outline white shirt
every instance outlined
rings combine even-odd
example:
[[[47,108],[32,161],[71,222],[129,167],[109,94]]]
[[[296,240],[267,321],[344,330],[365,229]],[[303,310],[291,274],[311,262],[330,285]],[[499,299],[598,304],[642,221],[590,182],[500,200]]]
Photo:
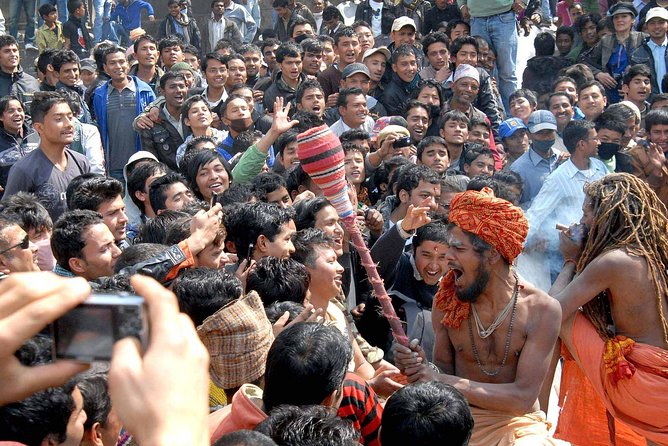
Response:
[[[380,2],[373,0],[369,0],[369,4],[373,11],[372,16],[371,24],[374,37],[379,37],[382,33],[381,23],[382,17],[383,2],[381,0]]]
[[[224,38],[225,27],[225,23],[224,16],[219,20],[214,19],[213,12],[209,21],[209,44],[211,49],[215,48],[216,45],[219,40]]]
[[[599,179],[608,174],[608,170],[603,162],[595,158],[589,158],[590,166],[588,170],[579,170],[573,163],[570,158],[551,173],[546,179],[538,194],[534,199],[526,214],[529,224],[529,231],[526,242],[530,243],[531,238],[539,234],[544,238],[548,238],[551,242],[551,248],[557,247],[558,237],[558,232],[555,228],[556,223],[567,225],[579,222],[583,214],[582,209],[585,197],[584,188],[585,184]]]
[[[352,129],[351,127],[344,123],[343,119],[341,118],[333,124],[330,129],[338,138],[345,132]],[[365,131],[370,134],[371,134],[375,123],[374,119],[369,116],[367,116],[363,125],[357,128]]]

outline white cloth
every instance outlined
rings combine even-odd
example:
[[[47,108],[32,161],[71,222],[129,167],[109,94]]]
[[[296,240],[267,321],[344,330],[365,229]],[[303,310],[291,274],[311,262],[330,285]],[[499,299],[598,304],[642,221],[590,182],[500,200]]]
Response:
[[[352,129],[351,127],[344,123],[342,118],[341,118],[333,124],[329,129],[339,138],[344,132]],[[363,130],[370,134],[371,134],[374,126],[375,122],[370,116],[367,116],[363,125],[358,128]]]
[[[382,29],[381,25],[383,4],[382,0],[380,2],[373,0],[369,0],[369,4],[373,10],[371,23],[373,36],[378,38],[382,33]]]

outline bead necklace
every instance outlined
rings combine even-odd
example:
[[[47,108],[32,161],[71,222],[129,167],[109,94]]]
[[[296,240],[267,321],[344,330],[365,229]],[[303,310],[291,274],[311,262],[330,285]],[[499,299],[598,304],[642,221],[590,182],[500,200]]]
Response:
[[[470,314],[469,313],[468,322],[469,334],[472,346],[474,357],[480,370],[487,376],[496,376],[505,367],[510,348],[513,324],[516,312],[516,305],[519,288],[519,280],[516,274],[514,274],[516,282],[512,300],[512,312],[506,339],[506,345],[501,365],[495,370],[491,372],[485,369],[482,364],[475,342]],[[473,305],[470,307],[474,308]]]

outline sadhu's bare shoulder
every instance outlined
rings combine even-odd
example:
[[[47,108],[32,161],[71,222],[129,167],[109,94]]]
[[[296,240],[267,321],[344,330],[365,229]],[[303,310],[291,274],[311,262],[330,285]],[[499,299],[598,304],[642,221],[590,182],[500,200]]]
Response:
[[[532,316],[545,316],[558,318],[559,321],[561,317],[561,307],[558,301],[544,291],[538,288],[528,281],[520,277],[520,283],[522,287],[520,291],[518,304],[520,304],[527,309]]]

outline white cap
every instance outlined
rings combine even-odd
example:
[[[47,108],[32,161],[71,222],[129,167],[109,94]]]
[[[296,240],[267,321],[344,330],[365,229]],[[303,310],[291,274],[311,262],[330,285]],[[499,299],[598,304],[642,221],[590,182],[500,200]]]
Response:
[[[645,23],[654,18],[660,18],[664,20],[668,21],[668,10],[667,10],[663,7],[654,7],[649,10],[646,16]]]
[[[402,16],[400,17],[395,19],[392,25],[391,31],[395,32],[400,30],[401,29],[406,26],[411,26],[415,30],[417,30],[417,28],[414,20],[413,19],[406,16]]]

